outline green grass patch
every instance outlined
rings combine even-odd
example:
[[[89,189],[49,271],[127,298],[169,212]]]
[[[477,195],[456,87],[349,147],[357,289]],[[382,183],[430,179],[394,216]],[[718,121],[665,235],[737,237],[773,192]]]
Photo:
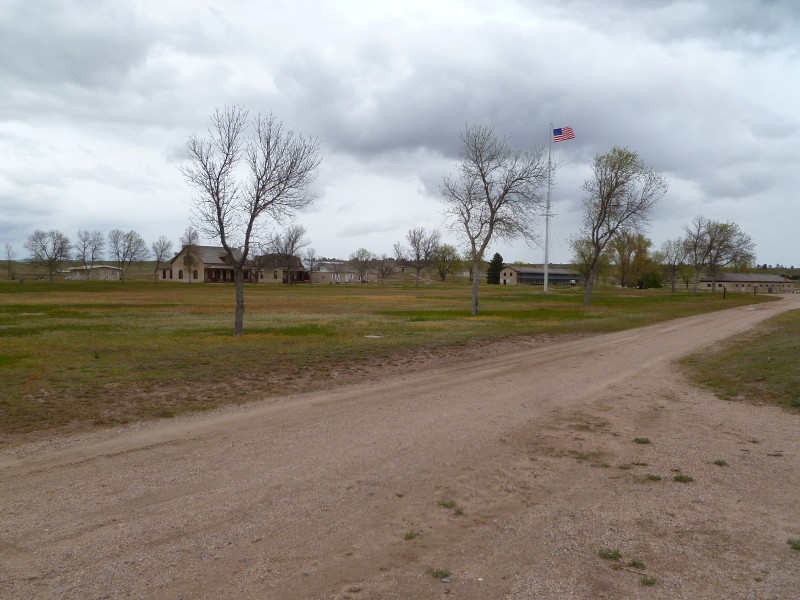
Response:
[[[797,367],[797,358],[800,354],[800,310],[793,310],[773,317],[761,324],[755,331],[720,344],[713,350],[693,354],[683,360],[682,364],[689,377],[696,383],[713,391],[718,397],[728,400],[742,400],[757,403],[775,404],[793,409],[800,409],[800,371]]]
[[[617,549],[611,549],[605,548],[597,551],[598,556],[606,560],[611,560],[616,561],[620,559],[621,555],[620,551]]]
[[[657,579],[655,577],[647,575],[643,575],[640,579],[640,583],[644,586],[649,587],[653,586],[657,583]]]
[[[722,459],[718,459],[713,461],[714,465],[723,467],[728,466],[728,462],[726,460]]]
[[[684,474],[678,474],[673,477],[673,481],[681,483],[690,483],[694,481],[692,477],[688,475]]]
[[[649,438],[645,437],[635,437],[633,441],[638,444],[651,444],[651,440]]]
[[[787,540],[787,542],[791,549],[796,551],[800,551],[800,539],[798,538],[791,538]]]
[[[770,299],[763,296],[732,295],[724,303],[720,295],[598,289],[589,308],[583,308],[581,290],[551,290],[545,295],[540,287],[480,286],[481,316],[469,316],[470,286],[464,281],[433,283],[419,289],[405,284],[320,286],[246,285],[244,336],[233,338],[234,289],[232,285],[152,283],[152,272],[134,272],[127,282],[57,282],[51,285],[45,281],[0,282],[0,442],[22,434],[47,430],[75,430],[147,419],[163,418],[278,395],[324,388],[354,380],[377,364],[407,366],[416,354],[443,354],[466,345],[545,334],[550,338],[565,335],[609,332]]]
[[[442,579],[450,577],[451,573],[448,569],[444,568],[429,568],[427,572],[435,579]]]

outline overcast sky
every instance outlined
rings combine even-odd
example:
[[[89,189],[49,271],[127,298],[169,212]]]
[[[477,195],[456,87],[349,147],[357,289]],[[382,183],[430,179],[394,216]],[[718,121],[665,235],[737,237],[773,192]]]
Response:
[[[756,241],[757,262],[800,266],[798,191],[800,187],[800,3],[795,0],[484,0],[478,1],[278,0],[0,0],[0,243],[12,243],[20,259],[26,255],[23,243],[32,230],[58,228],[73,239],[79,229],[135,229],[150,243],[162,234],[176,242],[191,220],[193,192],[178,173],[189,134],[205,132],[212,109],[231,104],[274,115],[288,127],[319,138],[323,161],[314,187],[318,201],[298,217],[319,255],[345,258],[359,247],[386,254],[411,227],[441,228],[444,239],[455,240],[443,225],[439,185],[457,161],[459,137],[466,124],[489,124],[519,150],[548,144],[548,125],[573,127],[577,138],[554,145],[554,156],[560,163],[555,190],[550,260],[570,261],[568,239],[580,230],[582,183],[589,175],[592,158],[616,145],[629,147],[670,180],[670,191],[655,211],[648,235],[656,244],[678,236],[695,215],[736,222]],[[522,243],[494,245],[507,261],[542,262],[543,248]]]

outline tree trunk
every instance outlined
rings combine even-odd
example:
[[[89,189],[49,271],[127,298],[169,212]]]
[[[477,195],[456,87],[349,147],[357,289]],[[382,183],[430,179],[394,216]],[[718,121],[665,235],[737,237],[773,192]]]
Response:
[[[589,270],[587,274],[585,295],[584,296],[584,307],[589,306],[596,277],[596,265],[592,265]]]
[[[415,287],[419,287],[419,283],[420,277],[421,267],[415,267],[416,273]]]
[[[244,302],[244,280],[243,269],[241,265],[234,265],[234,274],[236,301],[235,313],[234,336],[241,336],[243,328]]]
[[[692,294],[695,295],[697,294],[697,288],[699,280],[700,274],[699,270],[698,269],[695,273],[693,281]]]
[[[471,310],[471,314],[476,317],[479,314],[478,303],[479,272],[480,266],[480,260],[473,260],[471,269],[472,275],[472,287]]]

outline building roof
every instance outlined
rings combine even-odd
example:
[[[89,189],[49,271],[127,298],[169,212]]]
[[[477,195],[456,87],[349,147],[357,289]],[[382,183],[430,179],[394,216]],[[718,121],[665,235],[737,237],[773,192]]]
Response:
[[[194,246],[194,254],[199,258],[200,262],[207,266],[226,267],[230,266],[225,249],[223,247],[205,246]],[[181,249],[170,262],[171,265],[185,252],[186,246]],[[234,251],[235,255],[239,251]]]
[[[505,265],[502,267],[512,269],[521,274],[544,274],[544,269],[543,265]],[[550,265],[548,267],[548,275],[578,276],[578,274],[575,270],[562,267],[557,267]]]
[[[77,266],[71,267],[66,270],[71,271],[85,271],[97,269],[108,269],[117,271],[121,271],[122,269],[116,266],[106,265],[98,264],[100,265],[82,266]]]
[[[261,268],[267,269],[284,268],[288,266],[293,271],[303,271],[305,268],[301,260],[298,256],[289,256],[279,253],[271,253],[255,257],[254,262],[256,264]]]
[[[318,263],[317,271],[328,273],[340,273],[338,274],[354,273],[358,272],[346,261],[323,261]]]
[[[769,274],[747,273],[718,273],[715,280],[719,283],[732,282],[763,283],[788,283],[793,281],[779,275]],[[710,277],[704,277],[700,280],[706,282],[713,280]]]

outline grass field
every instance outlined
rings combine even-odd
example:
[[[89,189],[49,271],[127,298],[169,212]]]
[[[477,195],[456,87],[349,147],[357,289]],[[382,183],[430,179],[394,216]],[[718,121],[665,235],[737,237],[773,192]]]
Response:
[[[410,364],[401,358],[417,352],[446,352],[466,344],[538,334],[556,335],[614,331],[673,318],[768,300],[765,296],[739,295],[693,295],[660,291],[597,289],[590,308],[583,309],[581,289],[552,290],[546,295],[537,287],[481,286],[481,316],[468,316],[470,287],[464,282],[422,286],[247,286],[244,336],[232,338],[234,295],[232,286],[195,284],[155,284],[144,282],[27,282],[0,282],[0,374],[3,384],[0,394],[0,437],[54,429],[72,429],[161,417],[356,380],[375,367]]]
[[[694,382],[711,390],[723,399],[775,404],[793,409],[800,409],[800,366],[798,359],[800,355],[800,311],[795,310],[777,316],[767,321],[744,342],[740,340],[725,343],[713,351],[694,354],[681,361]]]

